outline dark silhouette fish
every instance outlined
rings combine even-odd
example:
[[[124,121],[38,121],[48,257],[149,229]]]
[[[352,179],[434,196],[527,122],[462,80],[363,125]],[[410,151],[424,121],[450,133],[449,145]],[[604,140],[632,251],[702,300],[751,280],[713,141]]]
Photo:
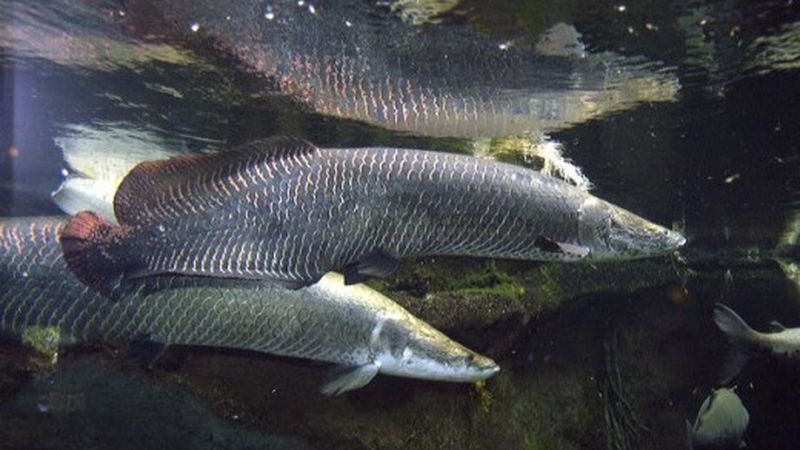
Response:
[[[423,255],[456,255],[541,260],[628,259],[659,255],[682,246],[684,237],[613,205],[563,181],[520,167],[461,155],[397,148],[320,149],[303,141],[274,137],[219,154],[195,155],[139,164],[124,178],[115,196],[114,211],[120,226],[112,226],[91,212],[77,213],[60,237],[66,261],[81,280],[101,290],[120,276],[137,277],[168,273],[235,278],[273,279],[295,286],[310,284],[331,270],[344,268],[348,284],[392,272],[401,257]]]
[[[275,283],[220,284],[217,280],[169,276],[154,278],[132,290],[120,289],[119,301],[113,302],[89,289],[73,276],[63,259],[58,237],[66,222],[63,217],[0,219],[0,330],[17,336],[31,335],[30,330],[52,329],[59,345],[81,342],[123,343],[147,338],[150,342],[162,345],[197,345],[243,349],[340,364],[343,369],[322,389],[325,393],[336,394],[365,386],[379,373],[404,377],[457,382],[472,382],[488,378],[500,370],[491,359],[468,350],[376,291],[364,285],[344,286],[341,275],[329,273],[313,286],[292,290]]]

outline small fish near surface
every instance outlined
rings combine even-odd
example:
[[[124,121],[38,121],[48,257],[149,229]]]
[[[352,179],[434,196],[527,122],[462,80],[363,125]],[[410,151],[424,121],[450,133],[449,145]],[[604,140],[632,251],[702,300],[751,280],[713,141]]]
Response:
[[[56,329],[61,344],[80,342],[130,342],[147,338],[149,342],[162,345],[194,345],[233,348],[334,363],[340,367],[333,379],[322,388],[325,394],[338,394],[365,386],[379,373],[403,377],[456,382],[473,382],[489,378],[500,370],[492,360],[460,345],[378,292],[363,285],[345,286],[341,275],[328,273],[312,286],[294,290],[272,283],[219,284],[218,280],[167,276],[155,278],[133,290],[121,292],[119,301],[112,302],[85,286],[72,275],[63,258],[58,238],[66,223],[61,217],[0,220],[0,324],[0,331],[23,337],[29,330]]]
[[[701,406],[694,424],[686,421],[688,445],[689,449],[738,449],[745,446],[742,438],[749,423],[749,414],[739,398],[731,389],[721,388],[713,391],[704,401]]]
[[[306,142],[287,138],[274,138],[252,142],[232,151],[140,163],[124,178],[114,198],[114,211],[120,226],[113,226],[91,212],[77,213],[60,237],[66,261],[80,280],[104,292],[120,278],[145,277],[164,273],[229,278],[270,279],[294,288],[311,284],[330,271],[344,269],[347,284],[392,273],[400,257],[431,255],[455,255],[553,261],[632,259],[667,254],[684,244],[685,238],[563,181],[522,167],[460,155],[399,148],[319,148]]]
[[[800,361],[800,328],[787,328],[775,320],[770,323],[770,332],[764,333],[754,330],[735,312],[724,304],[716,303],[714,311],[714,320],[719,329],[725,334],[732,346],[730,355],[723,368],[720,381],[724,384],[736,377],[750,357],[759,355],[776,357],[783,360],[796,362]]]

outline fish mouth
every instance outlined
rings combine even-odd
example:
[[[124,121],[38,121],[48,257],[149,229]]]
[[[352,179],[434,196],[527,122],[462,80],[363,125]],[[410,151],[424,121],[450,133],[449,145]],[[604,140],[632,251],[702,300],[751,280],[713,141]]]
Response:
[[[681,234],[655,224],[650,223],[641,232],[630,234],[626,233],[622,241],[618,245],[622,248],[627,247],[627,249],[621,249],[620,253],[624,256],[634,259],[651,257],[669,254],[679,249],[686,244],[686,238]]]
[[[675,250],[676,250],[684,246],[687,242],[687,238],[680,233],[671,230],[667,230],[668,234],[667,236],[668,246]]]
[[[488,379],[496,374],[501,370],[498,364],[490,358],[478,355],[473,361],[473,365],[477,366],[477,376],[475,381]]]

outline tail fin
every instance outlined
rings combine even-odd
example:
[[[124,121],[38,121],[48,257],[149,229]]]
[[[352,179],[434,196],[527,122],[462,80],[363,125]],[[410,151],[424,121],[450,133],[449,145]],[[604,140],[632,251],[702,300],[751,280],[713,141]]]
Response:
[[[720,303],[716,303],[714,311],[714,320],[719,329],[726,335],[732,345],[732,348],[728,357],[722,368],[720,382],[722,384],[726,384],[736,377],[749,358],[747,352],[748,344],[747,340],[754,332],[750,326],[737,314],[731,309]]]
[[[74,216],[63,229],[60,236],[60,241],[65,261],[68,266],[78,279],[90,287],[108,296],[113,286],[112,282],[122,276],[127,266],[127,261],[122,255],[116,256],[119,239],[124,238],[124,230],[120,227],[113,226],[93,212],[83,211]]]

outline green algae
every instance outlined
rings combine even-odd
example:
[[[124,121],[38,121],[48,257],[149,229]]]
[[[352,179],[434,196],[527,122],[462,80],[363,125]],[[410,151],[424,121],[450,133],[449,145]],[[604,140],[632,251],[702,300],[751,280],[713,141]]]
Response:
[[[466,299],[476,299],[490,297],[494,297],[506,299],[517,303],[521,302],[525,293],[525,287],[515,283],[503,283],[495,285],[481,288],[466,288],[453,291],[449,294]]]
[[[24,329],[22,333],[22,342],[32,347],[39,353],[50,358],[55,359],[58,351],[60,340],[60,330],[56,327],[44,327],[32,326]]]
[[[491,407],[494,400],[493,396],[487,387],[486,380],[479,380],[473,385],[479,406],[484,412],[488,413]]]
[[[53,369],[58,360],[58,353],[61,340],[61,335],[60,330],[56,327],[44,327],[32,326],[24,329],[21,337],[22,343],[33,348],[38,356],[31,358],[31,363],[40,370],[48,371]]]
[[[539,278],[538,289],[542,296],[549,299],[557,298],[562,293],[556,276],[558,269],[556,266],[550,265],[546,265],[539,268],[538,272]]]
[[[518,289],[523,287],[516,284],[513,277],[506,272],[498,268],[494,261],[488,261],[465,259],[448,259],[444,261],[430,259],[406,264],[399,270],[397,274],[387,280],[373,281],[369,283],[374,288],[386,291],[405,291],[421,297],[431,293],[468,291],[473,293],[485,289],[487,294],[502,295],[515,298],[519,297]]]
[[[551,434],[541,432],[537,430],[536,431],[532,431],[525,434],[524,440],[522,448],[525,450],[550,450],[559,448],[563,448],[564,444],[562,441]]]

